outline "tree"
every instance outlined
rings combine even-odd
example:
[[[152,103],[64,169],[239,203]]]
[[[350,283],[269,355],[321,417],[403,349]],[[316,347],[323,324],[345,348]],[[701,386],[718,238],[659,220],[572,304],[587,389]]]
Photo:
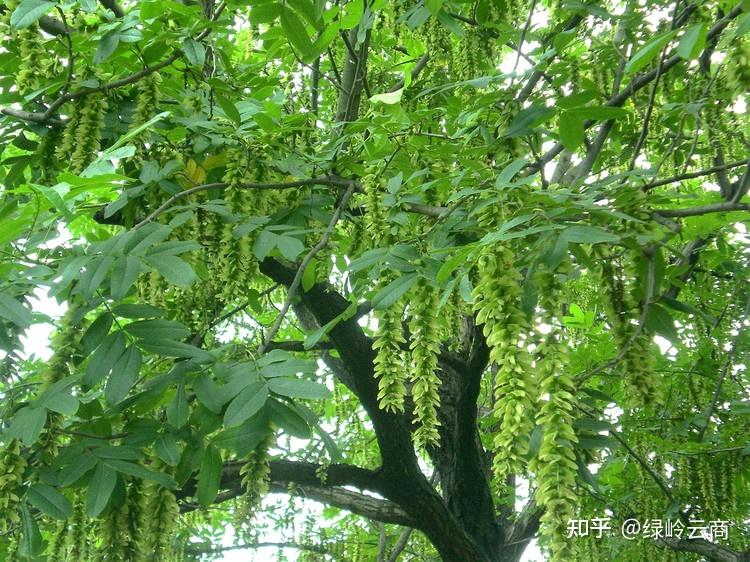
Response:
[[[748,222],[750,175],[745,105],[750,82],[747,2],[521,2],[509,0],[393,2],[228,1],[155,2],[12,0],[3,7],[0,245],[0,344],[4,352],[0,393],[0,538],[5,560],[179,560],[217,557],[227,524],[250,546],[296,546],[301,560],[372,560],[517,561],[535,536],[550,560],[750,560],[748,469]],[[281,528],[300,525],[299,496],[328,506],[301,534],[271,541],[258,532],[264,516]],[[48,361],[23,352],[31,326],[54,323]],[[274,512],[260,503],[269,491],[290,495],[290,509]],[[58,319],[35,302],[46,295],[65,310]],[[633,519],[642,524],[632,541],[620,529]]]

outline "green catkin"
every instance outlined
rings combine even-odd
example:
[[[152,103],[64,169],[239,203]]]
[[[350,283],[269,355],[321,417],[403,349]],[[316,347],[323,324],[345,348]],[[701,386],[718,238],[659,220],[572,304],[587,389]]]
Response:
[[[365,246],[369,249],[378,247],[383,244],[387,244],[390,238],[387,231],[387,217],[386,212],[382,205],[380,183],[374,175],[370,174],[362,177],[361,182],[364,194],[366,211],[363,218],[363,236],[365,240]]]
[[[98,552],[97,560],[101,562],[109,561],[116,562],[126,562],[130,554],[133,539],[129,522],[130,520],[130,507],[127,499],[122,505],[111,510],[105,518],[101,526],[101,545]]]
[[[403,306],[400,301],[383,310],[376,310],[374,314],[378,324],[374,338],[373,347],[375,352],[374,365],[374,375],[378,380],[379,388],[378,397],[380,408],[387,411],[398,412],[404,412],[404,401],[406,393],[403,352],[402,346],[405,342],[402,325],[402,316]],[[378,286],[384,286],[393,279],[385,277]]]
[[[74,326],[74,320],[77,309],[71,306],[60,320],[58,330],[51,339],[50,346],[54,351],[42,375],[42,380],[39,390],[40,395],[53,385],[71,374],[69,366],[79,350],[78,337],[82,330],[81,322]],[[62,425],[62,414],[50,411],[47,416],[47,420],[37,446],[41,460],[46,464],[50,464],[57,455],[59,443],[59,437],[56,430]]]
[[[536,349],[537,361],[536,370],[540,379],[541,402],[536,421],[542,432],[542,440],[538,456],[531,467],[536,471],[538,486],[536,501],[544,510],[541,520],[541,534],[548,538],[552,562],[564,562],[571,559],[571,544],[567,536],[567,521],[573,516],[578,500],[575,490],[578,469],[574,449],[578,441],[573,425],[576,418],[576,395],[574,383],[567,370],[569,350],[559,335],[557,292],[558,285],[552,273],[544,273],[539,282],[541,298],[540,304],[547,312],[547,321],[554,327]]]
[[[437,411],[440,401],[438,392],[440,385],[440,379],[438,375],[438,356],[440,349],[439,322],[438,316],[439,292],[424,279],[419,279],[410,304],[411,316],[410,326],[412,363],[411,379],[412,385],[411,392],[414,404],[415,423],[419,424],[414,433],[415,444],[422,448],[432,445],[437,445],[439,441],[439,422],[437,418]]]
[[[174,494],[151,480],[141,482],[135,495],[135,544],[133,562],[144,562],[157,559],[168,559],[171,552],[179,509]],[[153,558],[156,552],[160,557]]]
[[[528,322],[520,307],[522,277],[516,268],[516,256],[509,247],[487,247],[481,253],[478,263],[478,279],[473,291],[474,307],[478,324],[483,325],[483,332],[490,350],[490,361],[498,366],[494,384],[494,412],[499,429],[494,441],[495,456],[493,468],[499,482],[504,482],[509,475],[522,472],[525,464],[524,458],[528,451],[530,434],[533,428],[532,414],[534,407],[532,388],[530,359],[523,336],[528,330]]]
[[[727,75],[727,84],[734,95],[746,95],[750,89],[750,40],[745,38],[735,40],[732,45],[727,57],[727,65],[726,69]]]
[[[269,450],[276,440],[274,434],[269,434],[248,456],[246,461],[240,470],[244,492],[239,499],[235,514],[235,521],[238,526],[248,524],[265,496],[269,491],[270,468]]]
[[[159,486],[154,507],[155,513],[154,521],[155,525],[154,532],[154,540],[153,551],[155,560],[166,560],[170,558],[172,553],[177,520],[179,516],[179,507],[175,496],[169,489]]]
[[[154,72],[142,78],[138,83],[137,90],[136,106],[133,114],[132,119],[131,130],[145,123],[157,113],[160,99],[160,86],[162,79],[158,72]]]
[[[706,519],[712,519],[719,511],[719,499],[716,492],[716,486],[713,469],[707,455],[700,455],[696,464],[697,487],[700,493],[702,500],[701,506],[702,508],[702,513]]]
[[[483,40],[482,30],[476,26],[474,26],[466,32],[459,42],[454,42],[454,52],[453,56],[455,62],[453,66],[458,80],[469,80],[475,78],[479,75],[480,59],[483,55],[483,46],[488,42]]]
[[[73,173],[80,173],[95,157],[100,148],[101,134],[107,107],[106,98],[100,94],[94,94],[76,101],[72,115],[64,133],[63,142],[58,150],[57,155],[61,160],[66,160],[69,155],[70,169]]]
[[[69,161],[71,155],[76,145],[76,130],[81,117],[81,112],[82,102],[78,101],[70,106],[70,111],[67,117],[67,121],[59,143],[56,148],[55,156],[59,161],[64,162]]]
[[[83,499],[81,498],[75,502],[72,514],[69,521],[69,530],[66,536],[66,549],[68,557],[71,561],[80,561],[87,560],[89,547],[88,543],[87,520]]]
[[[50,562],[55,561],[61,561],[65,560],[65,548],[68,524],[67,519],[58,520],[46,548],[47,558]]]
[[[43,46],[43,38],[35,26],[17,31],[16,38],[18,49],[20,63],[16,77],[16,86],[20,94],[26,94],[39,88],[46,74],[45,59],[46,51]]]
[[[18,508],[20,501],[20,489],[23,482],[23,476],[28,463],[21,453],[21,442],[15,439],[7,443],[4,448],[0,449],[0,511],[3,515],[0,519],[0,534],[8,533],[11,528],[19,524]]]
[[[62,132],[59,128],[51,128],[41,137],[35,154],[36,160],[39,164],[38,175],[38,182],[44,184],[54,181],[55,173],[60,168],[60,163],[55,154],[56,149],[61,140]]]

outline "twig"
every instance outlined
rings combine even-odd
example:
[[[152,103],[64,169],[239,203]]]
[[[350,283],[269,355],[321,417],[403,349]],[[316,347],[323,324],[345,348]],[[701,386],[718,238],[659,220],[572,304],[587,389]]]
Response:
[[[278,332],[300,284],[304,273],[307,267],[312,260],[327,244],[344,210],[347,206],[348,202],[358,185],[357,182],[350,180],[349,186],[342,196],[336,209],[323,235],[317,244],[309,251],[300,264],[293,280],[288,289],[287,296],[281,310],[274,323],[266,335],[263,343],[259,349],[259,354],[263,354]]]
[[[727,164],[716,166],[693,172],[685,173],[652,182],[643,186],[642,190],[648,190],[684,180],[693,179],[713,174],[717,172],[734,168],[747,164],[747,160],[742,160]]]

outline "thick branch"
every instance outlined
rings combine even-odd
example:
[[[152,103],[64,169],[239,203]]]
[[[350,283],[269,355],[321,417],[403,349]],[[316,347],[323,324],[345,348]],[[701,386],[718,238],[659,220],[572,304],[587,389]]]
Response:
[[[117,18],[122,18],[125,16],[125,12],[122,7],[118,4],[116,0],[99,0],[100,4],[113,12]]]
[[[374,353],[372,343],[354,318],[340,321],[329,333],[329,338],[339,352],[342,365],[346,369],[347,380],[342,380],[355,393],[372,422],[382,459],[382,467],[379,472],[382,476],[383,494],[386,498],[396,503],[415,520],[414,526],[425,532],[444,558],[453,562],[482,562],[490,560],[489,555],[468,535],[424,476],[417,461],[411,438],[411,428],[407,418],[400,414],[381,410],[378,403],[378,384],[373,371]],[[309,311],[319,326],[325,325],[349,308],[350,302],[327,285],[318,283],[300,295],[300,308]],[[267,259],[260,263],[261,272],[277,282],[290,286],[298,269],[274,259]]]
[[[328,488],[309,486],[294,486],[290,488],[273,483],[271,487],[272,492],[293,494],[302,497],[340,508],[375,521],[406,526],[414,525],[414,520],[402,509],[396,503],[386,500],[379,499],[342,488]]]

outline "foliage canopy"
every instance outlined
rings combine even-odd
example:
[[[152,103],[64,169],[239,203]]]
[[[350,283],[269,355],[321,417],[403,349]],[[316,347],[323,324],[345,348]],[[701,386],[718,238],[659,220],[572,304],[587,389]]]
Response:
[[[261,546],[269,524],[307,560],[372,560],[517,561],[534,536],[552,561],[750,559],[748,468],[748,223],[750,172],[745,105],[750,84],[749,2],[610,2],[487,0],[216,1],[10,0],[2,9],[0,164],[0,348],[0,543],[3,560],[191,560],[216,558],[229,523],[240,543]],[[606,517],[616,531],[624,520],[732,522],[727,536],[567,538],[569,521]],[[54,324],[49,360],[24,354],[24,337],[34,325]],[[322,516],[301,524],[298,497],[323,502]],[[63,315],[51,319],[35,300],[45,295],[61,304]],[[269,491],[290,495],[287,508],[262,501]]]

